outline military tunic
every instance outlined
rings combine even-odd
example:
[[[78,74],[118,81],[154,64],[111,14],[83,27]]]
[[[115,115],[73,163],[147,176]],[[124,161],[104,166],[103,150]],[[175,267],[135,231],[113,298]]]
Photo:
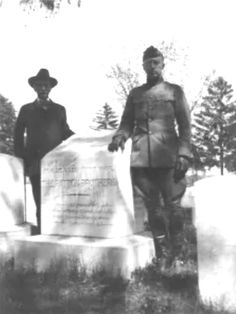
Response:
[[[183,91],[180,86],[161,81],[160,83],[153,86],[145,84],[132,90],[129,94],[119,128],[114,137],[121,136],[126,140],[131,136],[132,140],[131,167],[152,167],[165,168],[174,167],[177,156],[183,156],[191,158],[191,144],[190,140],[191,134],[190,127],[190,117],[189,108]]]
[[[114,141],[117,137],[125,140],[132,138],[131,165],[131,175],[133,187],[135,207],[144,207],[147,211],[149,224],[153,233],[154,238],[158,236],[166,233],[166,221],[169,221],[171,226],[175,206],[173,201],[174,197],[173,189],[174,185],[174,170],[176,161],[179,155],[187,158],[191,158],[191,128],[189,108],[183,91],[180,86],[166,82],[161,79],[157,84],[153,85],[145,84],[132,90],[129,94],[119,127],[114,136]]]

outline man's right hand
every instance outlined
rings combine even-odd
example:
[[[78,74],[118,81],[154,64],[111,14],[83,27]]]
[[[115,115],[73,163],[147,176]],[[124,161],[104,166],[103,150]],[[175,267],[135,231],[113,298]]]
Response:
[[[120,147],[123,152],[124,148],[125,140],[123,136],[118,136],[114,138],[113,138],[111,143],[108,146],[108,151],[112,152],[117,151]]]
[[[174,179],[175,183],[179,182],[180,180],[184,178],[187,171],[189,167],[190,163],[189,159],[183,156],[179,156],[177,159],[175,167],[174,175]]]

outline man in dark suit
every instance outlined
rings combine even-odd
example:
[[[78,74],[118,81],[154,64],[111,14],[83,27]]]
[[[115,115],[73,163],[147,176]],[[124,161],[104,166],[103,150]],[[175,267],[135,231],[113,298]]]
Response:
[[[14,145],[15,155],[18,157],[23,158],[25,166],[26,175],[29,176],[32,186],[33,194],[37,209],[37,222],[38,228],[37,233],[40,233],[41,229],[41,217],[40,182],[40,161],[42,157],[74,133],[70,129],[67,123],[66,112],[65,108],[49,99],[49,94],[52,88],[57,85],[57,80],[49,75],[48,69],[41,69],[36,76],[29,78],[28,83],[35,91],[38,97],[34,102],[22,106],[16,121],[14,137]]]
[[[149,223],[154,239],[155,245],[165,237],[171,231],[175,232],[173,227],[176,222],[175,205],[173,199],[173,185],[183,179],[188,168],[191,159],[190,126],[190,117],[189,108],[183,91],[180,86],[164,81],[162,75],[162,71],[164,67],[164,58],[161,52],[151,45],[143,54],[143,68],[146,73],[147,78],[147,82],[141,86],[133,89],[129,94],[119,127],[108,147],[110,152],[117,151],[120,147],[123,151],[125,141],[131,137],[132,141],[131,164],[131,175],[134,192],[137,192],[142,199],[147,211]]]

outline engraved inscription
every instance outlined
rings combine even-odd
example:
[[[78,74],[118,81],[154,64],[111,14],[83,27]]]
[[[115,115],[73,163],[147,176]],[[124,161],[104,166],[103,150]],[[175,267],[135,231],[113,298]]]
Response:
[[[125,168],[129,169],[129,162],[130,158],[129,154],[110,154],[107,149],[107,143],[110,141],[112,134],[107,135],[102,133],[92,137],[81,138],[75,135],[75,136],[61,144],[43,158],[41,163],[42,169],[41,177],[42,207],[41,216],[42,234],[50,234],[106,238],[114,238],[128,235],[132,233],[134,221],[133,217],[132,196],[132,190],[129,173]]]
[[[44,194],[44,201],[50,200],[51,196],[54,195],[53,205],[51,212],[51,216],[52,222],[57,224],[88,225],[111,225],[114,213],[111,202],[110,204],[108,194],[112,197],[114,189],[118,186],[117,179],[111,166],[97,167],[79,167],[76,164],[63,167],[55,161],[51,164],[44,167],[44,176],[42,182],[42,186],[49,192]]]
[[[98,211],[96,207],[80,207],[78,211],[78,208],[75,207],[73,207],[71,203],[68,209],[63,209],[63,205],[59,210],[54,209],[52,213],[52,217],[54,222],[56,223],[65,224],[71,224],[82,225],[86,224],[93,225],[112,225],[112,219],[113,213],[114,213],[112,209],[109,205],[107,206],[100,207]]]

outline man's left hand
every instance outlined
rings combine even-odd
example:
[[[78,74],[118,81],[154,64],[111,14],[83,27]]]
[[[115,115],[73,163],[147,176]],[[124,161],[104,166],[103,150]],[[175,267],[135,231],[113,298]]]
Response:
[[[181,180],[185,175],[189,167],[190,163],[188,159],[184,157],[180,156],[179,156],[176,162],[174,174],[174,178],[175,182],[177,182]]]

